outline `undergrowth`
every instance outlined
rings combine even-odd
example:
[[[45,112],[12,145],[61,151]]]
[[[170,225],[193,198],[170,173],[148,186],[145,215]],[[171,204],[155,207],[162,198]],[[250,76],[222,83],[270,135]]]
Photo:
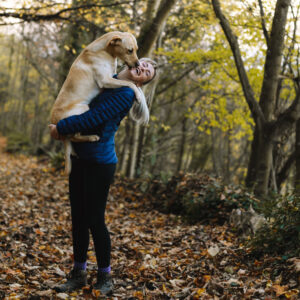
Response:
[[[31,145],[30,139],[25,135],[21,133],[15,132],[13,133],[9,133],[7,136],[7,143],[5,151],[9,153],[17,153],[28,154],[30,153]]]
[[[167,179],[145,179],[139,183],[139,188],[147,199],[150,205],[161,212],[179,215],[190,224],[201,223],[212,223],[222,224],[228,221],[232,209],[239,208],[246,210],[252,205],[254,210],[265,217],[267,221],[265,225],[258,230],[248,243],[254,252],[261,253],[285,254],[287,257],[300,255],[300,197],[292,194],[284,196],[276,194],[271,196],[267,199],[259,201],[254,195],[243,187],[235,185],[224,185],[219,180],[205,175],[187,174],[180,174]]]
[[[249,243],[250,246],[256,251],[266,253],[272,253],[285,254],[287,257],[300,255],[300,196],[291,194],[286,196],[274,195],[263,202],[262,209],[264,215],[268,221],[265,226],[261,227],[256,233]]]

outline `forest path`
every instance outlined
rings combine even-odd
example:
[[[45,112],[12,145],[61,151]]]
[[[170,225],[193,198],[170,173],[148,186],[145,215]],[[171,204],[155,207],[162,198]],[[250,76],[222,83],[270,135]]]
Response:
[[[173,215],[163,214],[148,208],[145,201],[137,201],[136,192],[125,188],[117,179],[111,189],[106,218],[112,241],[112,273],[115,279],[115,291],[110,299],[272,299],[266,297],[286,292],[287,288],[281,289],[280,283],[271,285],[270,270],[266,271],[261,268],[263,261],[244,259],[247,255],[246,250],[238,242],[227,226],[195,225],[187,225]],[[1,203],[0,218],[1,223],[0,234],[0,298],[15,299],[66,299],[72,296],[78,299],[91,299],[99,296],[88,287],[70,294],[56,294],[52,289],[72,267],[72,254],[70,212],[67,191],[67,179],[45,162],[40,162],[34,157],[19,156],[0,153],[0,199]],[[91,240],[88,256],[89,285],[96,278],[96,260]],[[269,257],[270,263],[277,258]]]
[[[2,136],[0,136],[0,153],[4,152],[5,147],[6,149],[7,142],[7,138]]]

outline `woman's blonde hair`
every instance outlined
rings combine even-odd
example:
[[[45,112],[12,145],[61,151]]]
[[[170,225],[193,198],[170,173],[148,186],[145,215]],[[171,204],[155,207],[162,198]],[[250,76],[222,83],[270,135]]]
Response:
[[[133,104],[129,114],[131,118],[135,121],[140,124],[147,124],[149,121],[149,109],[147,103],[146,98],[143,91],[139,86],[138,89],[140,93],[141,99],[142,99],[140,103],[139,103],[135,100]],[[149,58],[142,58],[138,61],[144,61],[150,63],[154,68],[154,74],[152,78],[146,82],[143,83],[143,86],[148,83],[154,79],[156,75],[157,63],[151,59]]]

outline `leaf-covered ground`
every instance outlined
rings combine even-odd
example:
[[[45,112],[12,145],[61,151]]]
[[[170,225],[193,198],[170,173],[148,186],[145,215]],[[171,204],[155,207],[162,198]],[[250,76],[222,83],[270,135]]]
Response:
[[[112,240],[112,272],[115,282],[115,290],[110,299],[277,299],[299,299],[299,276],[293,268],[293,262],[283,262],[282,257],[271,257],[251,258],[244,247],[226,225],[186,225],[178,217],[157,212],[147,206],[147,196],[127,187],[117,179],[111,190],[106,217]],[[0,299],[94,299],[102,296],[91,290],[90,285],[95,279],[97,266],[92,241],[88,253],[89,286],[70,294],[58,293],[51,289],[69,272],[72,264],[71,224],[67,188],[67,180],[62,174],[53,171],[47,161],[39,161],[34,157],[16,156],[0,153],[0,272]]]

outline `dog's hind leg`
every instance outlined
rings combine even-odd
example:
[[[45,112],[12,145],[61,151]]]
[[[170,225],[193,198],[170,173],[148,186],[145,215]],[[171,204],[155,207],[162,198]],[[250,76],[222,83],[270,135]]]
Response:
[[[65,140],[64,142],[65,154],[65,175],[69,175],[71,171],[71,160],[72,146],[70,141],[69,140]]]

